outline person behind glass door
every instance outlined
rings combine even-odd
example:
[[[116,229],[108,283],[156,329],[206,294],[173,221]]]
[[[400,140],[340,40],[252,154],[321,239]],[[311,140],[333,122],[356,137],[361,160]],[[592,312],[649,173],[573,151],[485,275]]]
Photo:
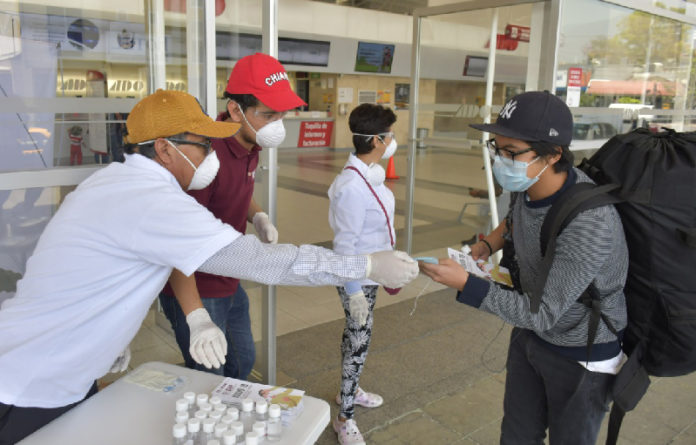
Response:
[[[306,104],[292,89],[283,66],[273,57],[259,53],[239,59],[230,75],[224,96],[228,99],[225,110],[216,120],[240,124],[241,128],[234,136],[213,141],[213,147],[220,164],[220,172],[209,186],[201,190],[194,190],[187,192],[219,219],[245,234],[248,222],[253,224],[260,239],[267,243],[277,243],[278,232],[263,209],[253,199],[255,172],[262,148],[278,147],[286,135],[282,120],[287,111]],[[211,372],[238,379],[247,379],[255,363],[255,348],[249,311],[249,298],[237,279],[198,272],[187,278],[175,269],[167,287],[160,294],[160,301],[167,317],[170,321],[187,367]],[[216,325],[226,334],[227,344],[226,364],[223,368],[207,369],[194,361],[189,354],[189,328],[184,319],[191,308],[182,308],[174,297],[184,293],[198,294]]]
[[[77,125],[73,125],[68,131],[70,142],[70,165],[82,165],[82,156],[83,136],[83,128]]]
[[[392,127],[397,117],[391,109],[379,105],[363,104],[353,110],[349,117],[349,125],[355,150],[350,156],[343,170],[334,180],[328,191],[330,200],[329,223],[334,232],[333,248],[337,252],[348,254],[368,253],[383,250],[393,249],[395,244],[394,216],[395,200],[392,192],[384,185],[385,171],[379,163],[380,159],[388,159],[394,154],[397,146]],[[336,398],[341,410],[331,424],[338,435],[339,444],[364,445],[364,440],[354,419],[354,404],[372,408],[380,406],[383,402],[382,396],[364,391],[358,384],[367,354],[372,332],[373,315],[378,285],[370,280],[349,281],[343,286],[337,288],[346,316],[341,346],[342,358],[342,370],[340,390]],[[390,293],[399,291],[395,289],[387,289]]]

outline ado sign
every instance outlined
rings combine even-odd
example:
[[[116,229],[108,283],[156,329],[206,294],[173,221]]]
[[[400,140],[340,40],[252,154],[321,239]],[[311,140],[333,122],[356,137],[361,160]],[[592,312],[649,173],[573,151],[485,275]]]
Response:
[[[334,121],[302,121],[300,127],[298,145],[298,147],[328,147],[330,144]]]

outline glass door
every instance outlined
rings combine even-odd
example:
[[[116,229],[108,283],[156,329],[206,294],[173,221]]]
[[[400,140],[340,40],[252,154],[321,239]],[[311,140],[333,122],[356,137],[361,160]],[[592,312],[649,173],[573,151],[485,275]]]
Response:
[[[507,210],[507,198],[495,185],[490,170],[490,161],[484,141],[489,137],[468,125],[493,120],[507,99],[526,90],[552,88],[545,79],[552,79],[553,63],[539,63],[543,51],[556,41],[542,39],[543,31],[556,26],[554,2],[537,3],[525,1],[489,1],[456,3],[414,10],[414,23],[409,125],[410,137],[406,159],[407,177],[401,190],[394,191],[404,197],[404,231],[399,247],[408,251],[413,256],[446,257],[448,246],[458,250],[492,229]]]

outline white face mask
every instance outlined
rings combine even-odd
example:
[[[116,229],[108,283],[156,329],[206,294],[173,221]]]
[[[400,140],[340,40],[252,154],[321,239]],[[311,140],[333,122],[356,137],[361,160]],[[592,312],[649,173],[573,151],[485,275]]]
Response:
[[[381,159],[388,159],[393,156],[397,149],[397,144],[396,140],[392,135],[392,140],[386,147],[385,151],[381,157]],[[367,138],[371,138],[376,137],[381,143],[385,144],[384,139],[379,135],[372,135],[356,133],[351,133],[355,136],[364,136]]]
[[[197,168],[190,159],[173,143],[168,140],[167,141],[191,166],[194,170],[194,174],[188,187],[187,190],[200,190],[205,188],[212,183],[218,172],[220,164],[215,151],[211,151],[204,159]]]
[[[245,121],[249,127],[255,134],[256,143],[263,148],[276,148],[284,141],[286,134],[282,119],[270,122],[257,131],[249,122],[246,117],[240,106],[238,105],[240,111]]]
[[[384,183],[386,177],[384,168],[380,165],[376,163],[372,163],[368,168],[366,178],[372,186],[378,186]]]
[[[391,140],[391,141],[387,146],[384,153],[381,158],[382,159],[388,159],[392,157],[395,153],[397,149],[397,144],[396,140],[393,136]]]

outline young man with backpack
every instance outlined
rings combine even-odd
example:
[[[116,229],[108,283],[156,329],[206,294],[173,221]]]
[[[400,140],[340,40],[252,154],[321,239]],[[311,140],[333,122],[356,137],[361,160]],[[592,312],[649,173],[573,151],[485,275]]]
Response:
[[[627,323],[626,301],[623,291],[628,267],[628,252],[619,215],[613,205],[605,205],[578,212],[548,247],[553,254],[542,255],[542,225],[552,204],[565,198],[561,195],[576,183],[593,183],[586,174],[572,166],[573,157],[568,147],[572,137],[573,120],[569,109],[561,100],[547,92],[527,92],[514,97],[506,103],[494,124],[471,125],[494,136],[487,142],[494,162],[493,171],[500,186],[512,193],[510,210],[502,223],[482,240],[471,246],[474,259],[486,259],[501,248],[513,275],[514,289],[473,276],[452,259],[441,259],[438,265],[421,263],[421,270],[436,281],[458,289],[457,301],[494,314],[513,325],[508,353],[501,444],[542,444],[548,428],[550,444],[595,444],[602,420],[611,400],[611,386],[625,358],[621,348],[620,336]],[[593,317],[593,311],[602,315]]]

